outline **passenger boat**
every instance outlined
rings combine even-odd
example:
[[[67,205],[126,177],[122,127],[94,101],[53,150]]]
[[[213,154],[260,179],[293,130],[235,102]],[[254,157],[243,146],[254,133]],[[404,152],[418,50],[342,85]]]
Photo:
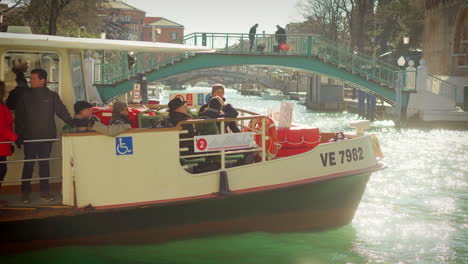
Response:
[[[267,100],[284,100],[289,99],[289,96],[284,94],[283,93],[282,91],[278,90],[270,89],[268,89],[261,92],[260,92],[262,99]]]
[[[51,164],[51,173],[62,199],[54,204],[11,205],[0,209],[1,243],[0,253],[5,254],[39,248],[72,245],[153,243],[175,239],[251,231],[284,232],[327,229],[348,224],[353,218],[371,174],[385,167],[376,157],[379,153],[378,144],[370,135],[347,135],[345,140],[334,141],[335,133],[320,132],[317,128],[294,127],[277,129],[271,118],[241,109],[241,116],[234,119],[192,120],[184,123],[196,126],[218,123],[223,127],[225,122],[232,121],[243,127],[243,133],[227,133],[223,130],[218,135],[198,135],[193,138],[178,138],[185,132],[180,125],[169,128],[135,128],[114,138],[91,132],[62,134],[59,142],[54,145],[52,157],[59,157],[60,161]],[[80,65],[84,50],[92,44],[96,49],[143,51],[149,52],[206,51],[198,48],[172,44],[72,38],[4,33],[0,35],[0,52],[4,61],[0,67],[3,76],[7,75],[11,59],[25,55],[33,65],[46,56],[53,59],[48,66],[55,74],[51,79],[52,88],[58,92],[68,109],[72,109],[73,102],[86,98],[86,90],[73,78],[84,78],[70,65]],[[10,166],[6,181],[5,191],[16,192],[19,199],[19,182],[12,182],[20,178],[22,166]],[[194,173],[211,158],[216,160],[219,167],[209,171]],[[196,152],[187,155],[179,145],[180,141],[193,142]],[[254,154],[256,161],[246,164],[239,162],[244,156]],[[164,106],[153,106],[155,114],[165,115]],[[22,154],[18,152],[10,160],[21,160]]]

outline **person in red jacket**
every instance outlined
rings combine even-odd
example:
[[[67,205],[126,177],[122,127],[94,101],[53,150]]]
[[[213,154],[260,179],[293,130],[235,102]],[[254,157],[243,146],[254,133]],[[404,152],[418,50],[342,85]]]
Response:
[[[7,106],[3,103],[3,99],[6,93],[5,87],[5,83],[2,81],[0,81],[0,142],[11,141],[16,141],[18,137],[13,131],[13,118],[11,113]],[[6,161],[7,157],[13,155],[13,149],[12,144],[6,143],[0,143],[0,161],[2,162]],[[7,163],[0,163],[0,187],[5,176],[7,172]],[[0,205],[4,205],[8,202],[4,201],[0,201]]]

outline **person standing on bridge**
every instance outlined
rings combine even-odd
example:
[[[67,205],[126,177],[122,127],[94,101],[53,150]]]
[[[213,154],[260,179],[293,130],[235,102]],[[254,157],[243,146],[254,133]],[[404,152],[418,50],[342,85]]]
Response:
[[[278,46],[281,47],[282,47],[282,45],[286,44],[286,40],[287,40],[285,29],[278,25],[276,25],[277,31],[275,33],[275,37],[278,43]]]
[[[249,50],[251,53],[254,45],[254,44],[256,36],[256,30],[258,26],[258,24],[256,24],[250,28],[249,34],[250,46]]]

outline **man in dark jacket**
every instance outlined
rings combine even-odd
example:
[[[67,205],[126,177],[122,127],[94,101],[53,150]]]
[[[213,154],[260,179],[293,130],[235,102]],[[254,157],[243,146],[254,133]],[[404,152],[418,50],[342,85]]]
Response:
[[[13,64],[12,71],[16,74],[16,78],[17,86],[12,90],[10,92],[6,101],[6,103],[7,107],[11,110],[16,110],[16,106],[18,101],[22,96],[24,92],[25,89],[29,89],[29,87],[27,81],[25,77],[25,72],[27,71],[28,67],[27,63],[23,63],[20,58],[17,62],[13,62]]]
[[[275,36],[279,46],[281,47],[281,44],[285,44],[287,39],[285,29],[278,25],[276,25],[277,29],[276,33],[275,31]]]
[[[249,49],[251,53],[254,45],[255,40],[256,30],[258,26],[258,24],[256,24],[250,28],[249,35],[250,44],[250,48]]]
[[[31,89],[24,90],[22,97],[18,100],[15,119],[15,129],[19,137],[16,143],[20,148],[24,140],[56,139],[56,126],[54,116],[56,115],[69,125],[72,125],[72,119],[68,111],[57,94],[47,88],[47,72],[42,69],[36,69],[31,72]],[[38,158],[43,159],[50,158],[52,145],[52,141],[46,142],[25,143],[24,148],[25,160]],[[50,193],[48,179],[44,179],[40,181],[40,198],[47,201],[51,201],[55,199]],[[30,181],[24,181],[21,188],[22,192],[22,202],[29,203],[31,188]],[[39,174],[41,178],[49,178],[49,161],[39,161]],[[23,168],[22,179],[31,179],[34,165],[34,162],[25,162]]]
[[[183,102],[181,98],[177,97],[173,99],[168,103],[169,111],[169,117],[168,122],[170,125],[176,127],[179,122],[186,121],[191,119],[187,112],[187,108],[184,101]],[[181,129],[188,131],[188,133],[180,134],[180,138],[193,138],[195,135],[195,133],[193,125],[187,124],[183,124]],[[180,148],[186,148],[190,149],[186,152],[182,152],[181,155],[189,155],[194,153],[193,141],[180,141]]]

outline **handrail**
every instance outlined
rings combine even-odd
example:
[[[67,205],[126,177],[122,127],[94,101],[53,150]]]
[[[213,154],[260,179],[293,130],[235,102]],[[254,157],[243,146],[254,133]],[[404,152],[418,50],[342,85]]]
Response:
[[[254,135],[260,135],[263,143],[261,147],[254,148],[242,150],[233,150],[225,151],[227,150],[213,151],[216,153],[206,153],[185,155],[181,155],[180,158],[192,158],[212,156],[221,156],[221,165],[219,170],[224,170],[226,167],[225,156],[229,154],[245,153],[254,152],[262,152],[262,162],[266,161],[266,149],[265,143],[266,139],[265,124],[266,116],[257,114],[250,116],[245,116],[234,118],[203,119],[188,120],[179,122],[176,127],[182,130],[182,125],[189,125],[209,123],[220,123],[221,127],[220,135],[225,134],[224,129],[226,121],[227,122],[235,121],[234,122],[247,120],[262,119],[262,125],[260,133],[255,132],[257,131],[252,131]],[[192,138],[184,138],[178,140],[188,142],[186,141],[194,140],[193,136]],[[187,151],[185,147],[179,149],[180,152]]]
[[[48,179],[61,179],[64,177],[44,177],[42,178],[36,178],[26,179],[12,180],[4,181],[0,181],[0,183],[8,183],[21,182],[34,181]]]
[[[428,73],[427,76],[431,78],[435,79],[439,81],[455,88],[456,88],[456,85],[453,84],[448,82],[448,81],[443,80],[435,76]]]
[[[53,142],[62,140],[60,139],[37,139],[35,140],[25,140],[22,142],[27,143],[45,142]],[[16,142],[14,141],[2,141],[4,142],[0,142],[0,144],[6,143],[10,143],[11,144]]]
[[[14,160],[0,161],[0,164],[15,163],[35,162],[38,161],[46,161],[61,160],[61,158],[37,158],[39,159],[34,159]],[[24,179],[18,180],[0,181],[0,184],[5,183],[17,182],[30,181],[34,181],[44,179],[50,179],[63,178],[61,177],[48,177],[44,178],[38,178]],[[56,138],[54,139],[44,139],[28,140],[24,140],[24,143],[28,143],[47,142],[53,142],[62,140]],[[0,142],[0,144],[9,144],[16,143],[13,141],[2,141],[4,142]]]
[[[182,128],[182,125],[185,124],[196,124],[205,123],[224,122],[239,121],[244,120],[248,120],[266,118],[266,116],[262,115],[253,115],[255,116],[251,116],[232,118],[228,118],[208,119],[193,119],[180,122],[177,124],[176,128]]]
[[[457,86],[453,84],[443,80],[430,74],[427,74],[426,84],[426,90],[430,91],[430,92],[447,98],[453,101],[454,104],[456,104],[457,88]],[[440,83],[438,87],[434,87],[434,82],[438,82]],[[430,86],[427,82],[432,82]],[[447,89],[442,89],[445,88]]]

